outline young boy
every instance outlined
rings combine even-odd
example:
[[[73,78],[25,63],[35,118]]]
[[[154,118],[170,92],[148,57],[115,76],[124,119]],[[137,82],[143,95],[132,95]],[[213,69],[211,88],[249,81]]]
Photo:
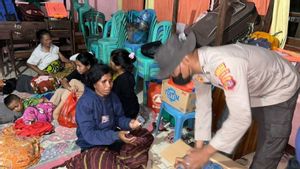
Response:
[[[34,98],[22,99],[16,95],[12,94],[10,94],[4,99],[4,103],[9,109],[18,113],[22,113],[22,118],[25,124],[29,125],[37,121],[41,121],[50,122],[52,121],[52,114],[55,107],[52,103],[46,101],[49,101],[45,98]]]
[[[4,104],[11,110],[18,113],[23,113],[26,108],[30,106],[35,106],[40,103],[47,101],[47,99],[45,98],[32,98],[22,99],[18,96],[14,94],[9,94],[8,96],[4,98]]]

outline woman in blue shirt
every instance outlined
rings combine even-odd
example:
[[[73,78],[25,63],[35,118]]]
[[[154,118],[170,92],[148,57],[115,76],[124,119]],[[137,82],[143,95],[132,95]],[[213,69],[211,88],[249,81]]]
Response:
[[[90,71],[87,75],[88,83],[88,87],[86,87],[82,96],[79,100],[76,107],[76,121],[78,126],[77,131],[78,139],[76,143],[83,151],[91,148],[97,146],[111,146],[117,143],[124,143],[134,145],[137,143],[140,136],[132,134],[136,132],[130,130],[139,129],[141,124],[137,120],[128,118],[124,116],[122,105],[117,95],[111,92],[113,84],[112,81],[112,73],[110,68],[107,65],[97,64],[92,67]],[[144,136],[151,133],[145,130],[143,133]]]
[[[92,67],[90,73],[87,74],[88,81],[89,83],[88,87],[85,87],[84,93],[77,103],[76,110],[76,121],[78,125],[77,132],[78,139],[76,143],[84,150],[97,146],[106,146],[111,145],[117,142],[121,141],[125,143],[134,144],[136,137],[127,138],[125,135],[131,130],[136,129],[140,127],[140,123],[136,120],[125,117],[123,111],[122,106],[120,102],[118,97],[113,93],[111,93],[112,85],[113,87],[111,70],[108,66],[104,65],[97,64]],[[121,130],[117,132],[117,128],[120,128]]]
[[[78,146],[80,146],[82,153],[64,164],[71,164],[77,160],[81,163],[83,156],[89,163],[89,165],[93,165],[97,162],[97,166],[108,163],[104,159],[95,157],[95,152],[104,151],[102,154],[108,151],[102,149],[108,147],[109,151],[113,151],[114,157],[120,159],[120,163],[125,165],[130,168],[139,168],[146,165],[148,160],[148,152],[154,139],[151,133],[146,130],[140,128],[141,124],[137,120],[128,118],[124,116],[122,105],[117,95],[111,92],[113,84],[112,81],[112,73],[110,68],[106,65],[96,64],[91,69],[87,75],[88,84],[85,88],[83,95],[79,100],[76,107],[76,120],[78,128],[76,132],[78,138],[76,142]],[[110,162],[112,166],[117,165],[111,161]],[[101,161],[95,161],[96,158]],[[101,167],[104,168],[112,168],[110,167]]]

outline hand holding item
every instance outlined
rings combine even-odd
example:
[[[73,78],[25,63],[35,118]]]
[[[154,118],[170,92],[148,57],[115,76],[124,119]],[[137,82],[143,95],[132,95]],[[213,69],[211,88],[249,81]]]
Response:
[[[187,162],[185,162],[185,158],[188,156],[186,154],[183,158],[181,157],[177,157],[175,163],[175,168],[178,169],[188,169],[189,165],[189,163]]]
[[[198,169],[204,166],[209,160],[209,159],[216,151],[217,150],[212,147],[213,146],[207,145],[202,148],[193,148],[188,151],[187,155],[183,158],[177,158],[175,163],[175,167],[179,166],[185,169]]]
[[[126,137],[126,134],[130,133],[127,131],[120,131],[118,134],[120,139],[127,144],[137,145],[135,143],[137,138],[135,137]]]
[[[49,73],[45,71],[41,71],[37,73],[40,75],[49,75]]]
[[[134,130],[140,128],[141,127],[141,123],[137,120],[136,119],[132,119],[129,124],[130,128]]]

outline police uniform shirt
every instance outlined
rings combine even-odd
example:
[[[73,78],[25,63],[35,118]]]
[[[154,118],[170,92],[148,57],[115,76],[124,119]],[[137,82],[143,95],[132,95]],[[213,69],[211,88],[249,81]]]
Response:
[[[274,52],[260,47],[252,46],[239,43],[216,47],[203,47],[198,50],[199,59],[202,70],[202,74],[193,75],[193,79],[195,83],[197,101],[196,103],[195,140],[210,140],[210,145],[219,150],[228,153],[232,152],[235,146],[251,124],[251,107],[260,107],[278,104],[288,100],[296,93],[300,85],[298,73],[293,65]],[[227,105],[229,109],[229,115],[227,120],[223,123],[222,127],[211,140],[211,132],[212,110],[211,85],[216,86],[224,90]]]

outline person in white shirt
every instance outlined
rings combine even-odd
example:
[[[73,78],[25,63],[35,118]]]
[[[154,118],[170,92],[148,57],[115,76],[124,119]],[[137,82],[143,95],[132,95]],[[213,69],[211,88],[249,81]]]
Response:
[[[52,73],[57,73],[61,67],[61,65],[60,61],[65,62],[71,62],[63,56],[59,51],[59,48],[55,45],[52,44],[52,40],[50,32],[44,29],[37,32],[37,37],[40,41],[40,43],[35,49],[28,60],[27,61],[27,65],[36,72],[40,75],[44,75]]]
[[[293,65],[274,52],[260,47],[247,45],[239,43],[215,47],[203,47],[196,49],[196,41],[194,33],[192,31],[188,36],[186,40],[181,40],[176,36],[172,36],[165,45],[161,46],[155,56],[160,68],[159,78],[163,79],[171,76],[176,84],[183,85],[194,79],[196,96],[195,147],[189,151],[184,159],[178,158],[177,163],[181,163],[188,169],[197,169],[207,163],[209,159],[215,152],[220,151],[227,153],[231,153],[252,122],[252,118],[258,122],[258,126],[259,133],[255,156],[250,168],[255,169],[272,169],[276,168],[282,156],[290,135],[292,119],[298,96],[298,92],[300,84],[299,78],[299,74]],[[229,115],[221,127],[211,139],[212,108],[211,85],[223,89],[226,97],[226,103],[229,109]],[[207,145],[202,144],[205,141],[210,141]]]

